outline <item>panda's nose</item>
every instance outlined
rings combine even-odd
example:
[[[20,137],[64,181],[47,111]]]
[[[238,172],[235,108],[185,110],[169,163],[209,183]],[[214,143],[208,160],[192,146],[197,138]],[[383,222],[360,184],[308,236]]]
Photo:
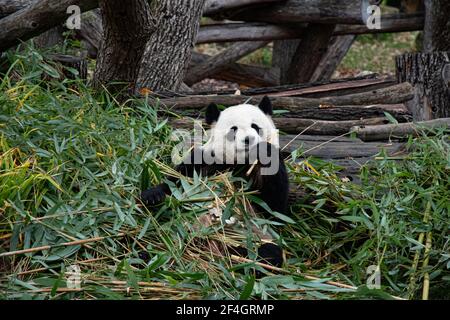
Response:
[[[246,146],[253,144],[254,140],[255,142],[255,137],[251,136],[246,136],[248,137],[245,137],[244,141],[243,141],[245,145],[248,145]]]

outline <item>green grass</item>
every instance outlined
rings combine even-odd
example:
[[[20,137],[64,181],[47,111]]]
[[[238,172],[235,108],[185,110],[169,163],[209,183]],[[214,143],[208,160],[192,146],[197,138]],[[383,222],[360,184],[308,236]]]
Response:
[[[430,279],[430,298],[447,298],[450,286],[450,216],[450,152],[447,133],[441,130],[434,138],[422,137],[408,141],[409,153],[403,161],[392,160],[383,156],[362,168],[360,186],[341,180],[336,174],[338,168],[317,159],[297,161],[301,150],[294,152],[288,164],[293,181],[306,189],[309,198],[291,207],[293,221],[279,222],[248,218],[244,208],[253,197],[230,175],[208,178],[183,179],[180,188],[173,187],[174,195],[156,210],[148,211],[140,205],[137,198],[142,187],[156,182],[170,172],[170,153],[175,142],[170,139],[171,128],[166,124],[167,110],[146,100],[132,99],[119,104],[108,92],[93,92],[84,82],[60,79],[55,66],[45,63],[41,54],[32,50],[25,50],[8,56],[13,66],[0,82],[0,253],[20,251],[0,259],[0,299],[136,299],[155,298],[178,299],[237,299],[241,298],[288,299],[295,298],[316,299],[390,298],[394,296],[421,299],[425,277]],[[281,270],[267,270],[256,266],[265,276],[255,280],[252,262],[234,259],[227,254],[222,257],[215,256],[204,244],[212,241],[245,245],[251,250],[257,245],[251,229],[255,226],[269,230],[286,251],[287,262]],[[243,222],[243,227],[230,230],[219,226],[198,228],[197,217],[217,205],[222,206],[225,216],[236,214]],[[382,289],[370,291],[366,286],[366,268],[372,264],[380,267]],[[67,290],[67,269],[73,265],[79,265],[82,276],[81,291]],[[431,246],[426,247],[426,239],[431,239]],[[139,255],[146,250],[148,257]]]
[[[395,73],[395,57],[406,52],[415,51],[416,45],[416,39],[418,36],[418,32],[406,32],[393,34],[389,33],[384,34],[364,35],[359,35],[338,68],[335,74],[342,76],[356,74],[363,71],[367,71],[376,73],[394,75]]]

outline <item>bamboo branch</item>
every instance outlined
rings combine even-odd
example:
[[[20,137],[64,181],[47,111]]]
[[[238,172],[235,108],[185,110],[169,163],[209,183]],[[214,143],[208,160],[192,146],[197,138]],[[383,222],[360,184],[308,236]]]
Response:
[[[3,257],[16,255],[35,252],[46,250],[48,250],[60,247],[65,247],[69,246],[80,245],[93,242],[97,242],[108,238],[121,237],[125,236],[127,234],[123,233],[119,233],[119,234],[112,236],[97,237],[86,239],[74,241],[66,242],[60,244],[54,245],[48,245],[36,247],[25,249],[14,251],[2,253],[0,254],[0,258]]]
[[[424,280],[422,298],[424,300],[428,300],[429,296],[429,289],[430,283],[429,272],[426,270],[428,266],[429,261],[429,257],[431,249],[432,241],[432,232],[427,232],[426,242],[424,255],[424,259],[423,263],[422,268],[424,272]]]

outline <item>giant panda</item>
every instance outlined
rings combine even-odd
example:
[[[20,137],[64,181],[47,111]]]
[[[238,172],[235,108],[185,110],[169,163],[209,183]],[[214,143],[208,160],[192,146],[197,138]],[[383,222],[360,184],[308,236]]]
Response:
[[[260,199],[266,203],[271,210],[284,214],[288,214],[288,201],[289,185],[286,167],[279,149],[278,132],[272,120],[273,108],[270,100],[266,95],[257,106],[249,104],[232,105],[221,112],[216,104],[211,104],[207,107],[205,121],[211,127],[209,139],[205,144],[194,148],[181,164],[176,167],[177,171],[188,177],[193,177],[195,171],[198,175],[209,176],[229,170],[236,176],[244,178],[250,185],[250,191],[257,191]],[[283,254],[280,247],[271,242],[265,242],[258,249],[257,254],[260,261],[276,266],[281,266],[283,262]],[[146,190],[141,193],[141,201],[150,208],[164,201],[166,195],[170,195],[170,189],[167,183],[162,183]],[[272,217],[270,213],[260,208],[260,212],[267,218]],[[237,248],[234,252],[245,255],[245,248]],[[167,176],[167,180],[175,180]]]

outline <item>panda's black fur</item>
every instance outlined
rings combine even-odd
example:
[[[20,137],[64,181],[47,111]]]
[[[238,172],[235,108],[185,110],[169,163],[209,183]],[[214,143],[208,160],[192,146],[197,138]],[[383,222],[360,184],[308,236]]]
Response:
[[[192,177],[195,171],[198,175],[209,176],[229,170],[233,171],[233,175],[244,178],[250,182],[251,188],[250,190],[259,192],[258,197],[268,205],[271,210],[284,214],[288,214],[288,199],[289,187],[288,176],[285,165],[278,146],[274,146],[267,142],[263,146],[268,148],[268,152],[277,153],[278,165],[278,169],[274,175],[260,175],[261,165],[254,166],[250,177],[245,174],[251,166],[251,163],[239,164],[194,164],[195,153],[201,153],[201,159],[203,159],[203,149],[193,149],[190,155],[191,161],[185,161],[176,167],[176,170],[185,176]],[[167,195],[170,195],[170,189],[166,183],[152,187],[142,192],[141,197],[143,203],[147,206],[153,206],[162,202]],[[281,266],[283,261],[282,251],[277,245],[270,243],[266,243],[258,248],[258,255],[261,261],[277,266]],[[215,104],[211,104],[207,109],[206,114],[206,124],[213,124],[219,120],[221,113]],[[264,97],[261,101],[258,107],[269,118],[272,114],[272,106],[268,97]],[[236,248],[236,252],[245,255],[246,250],[243,248]],[[258,210],[268,218],[272,216],[264,210]]]

